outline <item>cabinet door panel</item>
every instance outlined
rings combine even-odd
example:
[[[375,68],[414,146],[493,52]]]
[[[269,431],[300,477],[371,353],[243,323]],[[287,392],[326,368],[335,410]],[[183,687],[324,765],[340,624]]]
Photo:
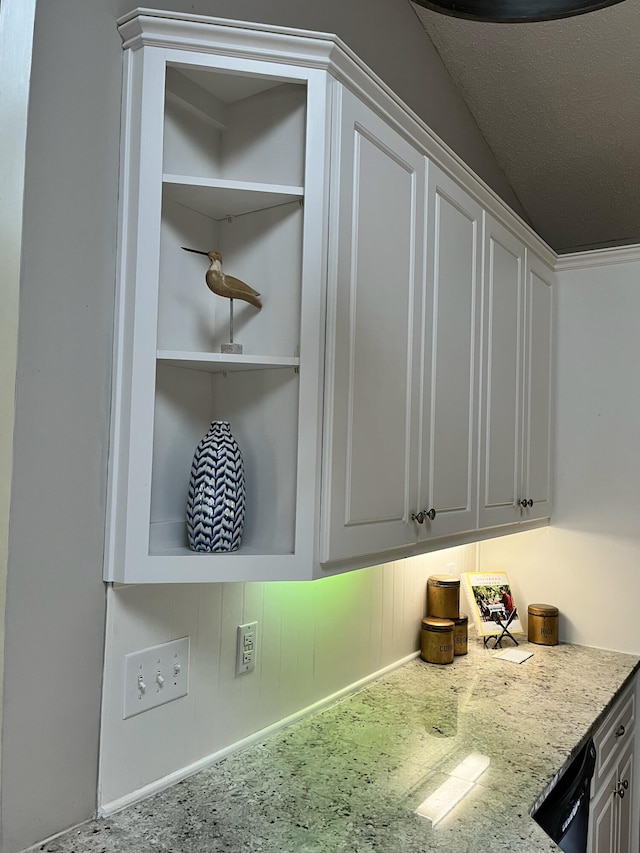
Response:
[[[420,298],[415,236],[421,226],[424,161],[422,155],[346,90],[342,92],[339,142],[336,155],[338,206],[332,228],[333,271],[330,264],[328,345],[334,335],[333,358],[328,362],[326,398],[331,418],[328,462],[325,510],[325,559],[336,559],[385,550],[415,541],[415,526],[409,518],[415,510],[416,481],[414,439],[418,398],[416,380],[418,334],[417,307]]]
[[[526,407],[525,420],[526,428],[524,470],[524,491],[529,499],[533,500],[533,506],[527,509],[527,518],[546,517],[551,514],[551,462],[552,338],[552,272],[528,251],[527,307],[528,311],[528,340],[526,374],[527,380],[525,403]]]
[[[617,797],[613,794],[617,777],[615,768],[608,775],[599,788],[599,792],[593,800],[590,805],[588,840],[588,853],[616,853],[616,821]]]
[[[638,848],[633,842],[633,833],[632,818],[633,800],[636,795],[633,774],[634,755],[633,742],[619,760],[619,771],[617,780],[623,784],[628,782],[628,787],[623,789],[625,794],[623,798],[615,797],[618,801],[618,842],[617,853],[634,853]]]
[[[421,508],[436,510],[436,518],[420,530],[426,535],[442,535],[472,529],[476,524],[476,456],[478,352],[480,330],[478,289],[481,276],[481,239],[482,209],[470,196],[431,163],[429,169],[428,255],[427,282],[433,286],[432,300],[425,314],[423,449],[421,465]]]
[[[517,502],[519,496],[522,437],[522,403],[521,386],[522,380],[524,265],[524,247],[511,233],[487,216],[485,234],[485,275],[483,301],[483,354],[482,409],[480,461],[481,468],[480,527],[519,521],[520,514]]]

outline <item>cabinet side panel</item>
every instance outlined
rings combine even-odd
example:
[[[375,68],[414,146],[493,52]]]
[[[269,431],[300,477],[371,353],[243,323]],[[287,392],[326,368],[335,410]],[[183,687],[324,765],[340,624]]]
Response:
[[[244,180],[266,181],[287,184],[302,184],[304,173],[304,136],[306,115],[305,104],[306,87],[294,84],[284,84],[240,101],[230,106],[228,131],[224,134],[223,153],[224,175],[230,179],[241,173]]]
[[[529,434],[527,468],[527,495],[536,503],[549,501],[551,486],[550,453],[551,384],[552,322],[552,287],[533,271],[529,279],[529,302],[530,312],[529,345],[529,370],[528,417]]]

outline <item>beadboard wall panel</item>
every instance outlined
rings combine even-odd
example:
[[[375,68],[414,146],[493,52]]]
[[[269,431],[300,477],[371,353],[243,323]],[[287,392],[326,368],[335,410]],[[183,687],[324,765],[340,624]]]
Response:
[[[312,582],[114,587],[109,592],[101,754],[100,806],[104,814],[175,780],[177,774],[185,775],[250,736],[332,696],[414,653],[419,647],[420,622],[424,614],[427,578],[430,574],[474,569],[476,545],[469,545]],[[122,720],[124,654],[186,635],[192,637],[188,696],[131,718]],[[258,623],[258,653],[255,673],[235,677],[236,626],[255,619]]]

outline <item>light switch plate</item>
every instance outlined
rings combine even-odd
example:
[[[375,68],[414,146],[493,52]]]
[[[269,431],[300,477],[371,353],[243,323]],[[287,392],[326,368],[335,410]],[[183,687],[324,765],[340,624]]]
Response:
[[[188,683],[190,638],[186,637],[125,655],[124,676],[123,720],[158,706],[182,697],[188,694]]]

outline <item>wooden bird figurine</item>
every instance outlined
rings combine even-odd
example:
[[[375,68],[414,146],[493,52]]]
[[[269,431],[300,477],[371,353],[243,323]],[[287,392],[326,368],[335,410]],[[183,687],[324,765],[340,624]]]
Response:
[[[222,267],[222,255],[216,251],[207,252],[211,264],[206,274],[206,284],[212,292],[218,295],[232,299],[239,299],[248,302],[258,309],[262,308],[260,293],[239,279],[225,274]]]
[[[229,299],[238,299],[248,302],[258,309],[262,308],[260,293],[244,282],[232,276],[225,275],[222,268],[222,255],[217,251],[205,252],[198,250],[181,247],[186,251],[207,255],[211,263],[205,277],[207,286],[213,293]]]

